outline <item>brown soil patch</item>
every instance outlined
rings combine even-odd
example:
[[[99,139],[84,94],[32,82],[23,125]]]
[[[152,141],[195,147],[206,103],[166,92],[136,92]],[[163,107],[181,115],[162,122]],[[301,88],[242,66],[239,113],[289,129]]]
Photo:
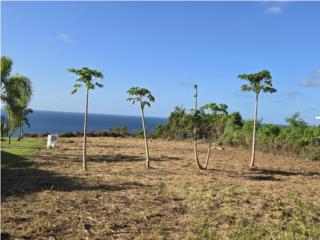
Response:
[[[291,231],[288,224],[303,224],[307,226],[307,240],[317,236],[312,229],[317,228],[320,221],[320,163],[259,153],[257,155],[257,169],[253,171],[248,170],[250,151],[225,147],[224,151],[213,150],[209,170],[197,170],[193,157],[192,142],[150,140],[151,169],[145,169],[143,139],[127,138],[88,138],[88,173],[82,172],[82,147],[81,138],[62,138],[57,149],[40,151],[36,157],[38,162],[37,168],[17,169],[6,170],[2,177],[2,227],[3,237],[25,239],[204,239],[215,237],[225,239],[233,239],[239,231],[250,231],[249,225],[256,232],[261,230],[261,236],[272,235],[281,236],[282,232]],[[205,159],[206,145],[200,144],[201,158]],[[300,234],[298,229],[293,231],[293,239]],[[265,226],[262,231],[259,226]]]

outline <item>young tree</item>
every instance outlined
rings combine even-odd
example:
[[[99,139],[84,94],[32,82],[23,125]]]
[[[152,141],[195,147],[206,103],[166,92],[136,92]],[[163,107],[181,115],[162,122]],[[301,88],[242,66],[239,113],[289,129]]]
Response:
[[[104,86],[100,82],[100,80],[104,78],[103,73],[97,70],[93,70],[86,67],[84,67],[80,69],[73,69],[75,68],[68,69],[68,72],[76,74],[78,77],[76,80],[76,82],[73,87],[71,94],[75,94],[83,84],[86,88],[85,109],[84,123],[83,150],[83,168],[86,172],[87,168],[87,163],[86,159],[87,151],[87,141],[86,137],[87,129],[88,107],[88,104],[89,90],[94,90],[96,86],[97,87],[101,88]]]
[[[241,80],[245,80],[249,81],[249,84],[245,84],[241,86],[241,90],[244,91],[253,91],[255,94],[255,106],[253,124],[253,128],[252,149],[252,153],[250,165],[250,168],[253,168],[255,164],[255,149],[256,127],[256,123],[258,107],[258,103],[259,95],[261,92],[270,93],[274,93],[277,91],[274,87],[273,89],[272,81],[272,77],[269,71],[267,70],[262,70],[262,71],[252,74],[241,74],[237,77],[241,79]]]
[[[198,85],[196,84],[194,84],[195,94],[194,96],[195,100],[195,106],[192,121],[193,119],[194,127],[193,131],[194,137],[194,155],[197,165],[199,169],[203,169],[203,166],[200,164],[198,156],[198,152],[197,137],[197,127],[201,119],[200,112],[198,109]]]
[[[146,167],[150,167],[149,153],[147,137],[144,116],[144,107],[146,106],[150,107],[150,103],[155,101],[154,97],[149,90],[145,88],[135,87],[131,87],[127,92],[129,96],[126,100],[132,102],[134,105],[137,101],[140,105],[143,131],[144,135],[145,148],[146,154]]]
[[[210,132],[209,135],[209,143],[207,152],[207,156],[205,164],[202,169],[207,169],[210,157],[212,146],[213,139],[215,134],[215,131],[217,136],[224,130],[220,129],[223,128],[225,124],[226,118],[228,114],[228,106],[225,104],[208,103],[201,107],[201,112],[203,112],[202,117],[203,115],[204,121],[203,121],[206,126],[207,126],[206,130]],[[209,113],[205,113],[205,111],[209,111],[207,110],[211,111]]]
[[[196,84],[194,85],[195,93],[195,107],[192,119],[194,126],[194,154],[195,160],[199,169],[207,169],[210,157],[212,147],[212,143],[214,135],[214,131],[217,131],[219,127],[223,125],[225,120],[225,116],[229,113],[227,112],[228,106],[225,104],[220,104],[210,103],[205,105],[198,110],[198,85]],[[198,155],[198,146],[197,142],[198,134],[198,128],[201,127],[205,132],[209,132],[209,143],[207,153],[206,161],[204,165],[200,163]],[[205,112],[209,110],[209,114]]]

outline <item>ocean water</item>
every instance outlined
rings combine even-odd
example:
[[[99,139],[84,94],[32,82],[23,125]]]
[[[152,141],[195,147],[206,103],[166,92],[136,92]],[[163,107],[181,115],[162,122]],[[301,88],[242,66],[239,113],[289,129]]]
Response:
[[[37,110],[28,116],[31,127],[24,126],[25,132],[30,133],[52,133],[74,132],[76,131],[83,132],[84,114],[82,113],[58,112],[54,111],[41,111]],[[124,126],[128,127],[129,132],[142,129],[141,117],[137,116],[110,115],[106,114],[94,114],[88,113],[88,132],[92,131],[105,130],[115,127]],[[148,131],[152,131],[158,124],[165,123],[167,119],[166,118],[150,117],[145,117],[146,127]]]

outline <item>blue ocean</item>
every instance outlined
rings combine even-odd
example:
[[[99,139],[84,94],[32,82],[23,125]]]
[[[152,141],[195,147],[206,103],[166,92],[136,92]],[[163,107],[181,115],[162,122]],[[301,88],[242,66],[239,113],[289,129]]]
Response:
[[[78,131],[83,133],[84,114],[82,113],[59,112],[53,111],[42,111],[36,110],[28,116],[31,127],[24,126],[25,133],[53,133],[74,132]],[[141,117],[137,116],[112,115],[104,114],[95,114],[89,113],[88,118],[88,132],[92,131],[107,130],[114,127],[128,127],[129,132],[131,132],[142,129]],[[167,119],[166,118],[152,117],[145,117],[146,126],[148,131],[152,131],[158,124],[165,123]]]

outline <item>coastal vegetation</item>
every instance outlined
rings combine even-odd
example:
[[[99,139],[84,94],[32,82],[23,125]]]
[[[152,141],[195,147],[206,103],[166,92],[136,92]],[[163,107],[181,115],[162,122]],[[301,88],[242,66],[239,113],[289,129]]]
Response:
[[[2,55],[1,60],[1,77],[0,94],[2,103],[7,116],[1,115],[1,136],[8,135],[8,142],[10,145],[12,135],[17,128],[20,128],[18,140],[23,139],[23,125],[29,125],[27,115],[33,111],[28,107],[31,100],[32,94],[32,84],[30,80],[25,76],[18,74],[13,74],[13,76],[11,72],[12,70],[13,62],[11,58]]]
[[[75,68],[68,69],[68,72],[76,74],[79,77],[76,79],[76,83],[73,85],[73,89],[71,93],[71,94],[75,94],[83,84],[86,88],[85,109],[84,121],[83,142],[83,168],[86,172],[87,168],[87,163],[86,159],[87,155],[87,135],[86,137],[87,129],[88,107],[88,103],[89,91],[94,90],[96,86],[97,87],[102,88],[103,84],[99,81],[104,78],[103,73],[97,70],[93,70],[86,67],[84,67],[80,69],[73,69]]]
[[[258,120],[256,124],[256,148],[261,151],[268,153],[284,155],[313,160],[320,160],[320,126],[310,126],[300,117],[299,113],[295,113],[290,117],[286,118],[288,125],[284,126],[273,124],[265,124]],[[252,137],[253,121],[243,119],[239,112],[234,112],[227,115],[219,115],[215,117],[221,122],[217,125],[218,131],[215,131],[214,138],[215,144],[248,149],[252,143]],[[192,118],[193,113],[188,111],[181,106],[177,106],[170,114],[166,123],[158,125],[150,135],[154,138],[158,138],[182,140],[192,139],[192,123],[187,120]],[[197,134],[198,138],[206,142],[210,142],[210,131],[208,131],[206,123],[198,124],[198,129]],[[199,115],[201,119],[205,118]],[[202,120],[198,123],[204,122]]]

